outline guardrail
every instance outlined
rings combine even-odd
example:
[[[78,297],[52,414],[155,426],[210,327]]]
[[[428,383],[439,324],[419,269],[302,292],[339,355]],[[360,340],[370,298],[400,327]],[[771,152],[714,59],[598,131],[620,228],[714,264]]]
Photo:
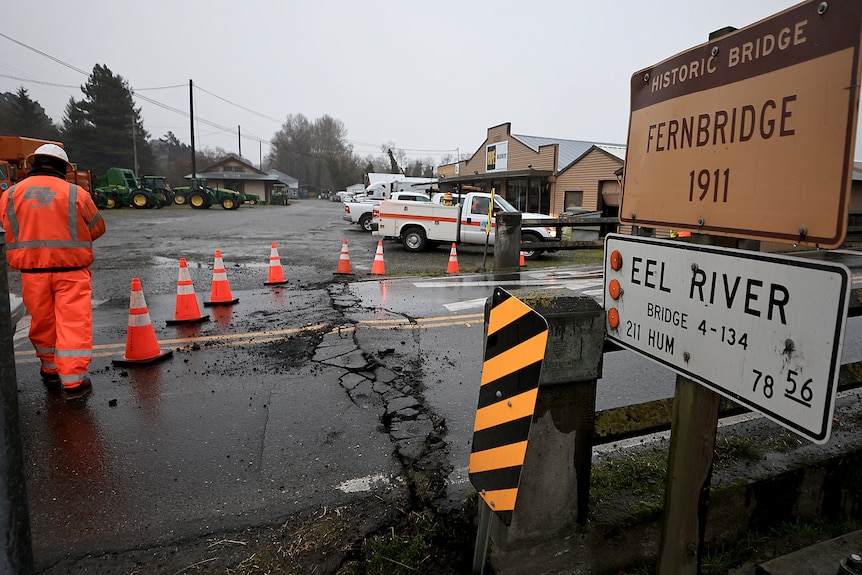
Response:
[[[619,217],[593,217],[572,216],[550,219],[540,219],[522,218],[520,227],[556,227],[558,239],[563,237],[562,228],[599,228],[599,237],[603,236],[606,231],[615,231],[619,223]],[[604,240],[588,241],[561,240],[556,241],[532,242],[529,247],[541,250],[569,250],[602,247]]]

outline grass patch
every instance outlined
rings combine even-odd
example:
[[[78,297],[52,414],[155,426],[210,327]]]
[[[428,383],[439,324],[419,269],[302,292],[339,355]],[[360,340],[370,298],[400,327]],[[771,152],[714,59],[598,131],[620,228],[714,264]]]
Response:
[[[335,509],[331,515],[321,520],[309,522],[289,533],[287,524],[282,532],[273,532],[270,542],[235,566],[225,570],[226,575],[292,575],[300,573],[304,570],[302,559],[310,555],[324,555],[341,551],[345,545],[342,536],[346,519],[342,514],[340,509]]]
[[[361,549],[361,558],[349,562],[339,571],[339,575],[403,575],[424,572],[426,562],[430,560],[434,551],[434,543],[441,531],[441,526],[436,517],[429,509],[421,512],[414,511],[410,515],[406,526],[396,531],[395,526],[386,531],[369,537],[363,541]]]
[[[715,462],[717,466],[728,465],[744,460],[755,461],[763,459],[764,455],[750,439],[746,438],[731,436],[719,438],[716,442],[715,447]]]
[[[590,497],[592,504],[615,499],[621,491],[642,498],[646,495],[663,495],[667,468],[667,454],[661,451],[627,452],[624,457],[604,461],[592,466]],[[646,509],[648,500],[639,500],[634,504],[636,509]]]

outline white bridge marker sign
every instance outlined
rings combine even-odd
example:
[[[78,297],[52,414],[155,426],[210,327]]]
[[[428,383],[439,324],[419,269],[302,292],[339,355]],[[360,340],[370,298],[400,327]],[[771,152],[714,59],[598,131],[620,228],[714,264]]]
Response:
[[[604,291],[607,338],[770,418],[781,425],[819,444],[827,442],[830,435],[850,289],[850,271],[843,265],[793,257],[638,237],[610,234],[605,242]]]

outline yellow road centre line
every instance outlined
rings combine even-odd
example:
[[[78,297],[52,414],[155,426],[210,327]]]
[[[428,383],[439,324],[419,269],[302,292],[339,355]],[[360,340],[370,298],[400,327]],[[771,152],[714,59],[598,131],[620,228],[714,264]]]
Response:
[[[308,331],[314,331],[327,327],[327,324],[317,324],[303,327],[269,331],[166,339],[157,341],[160,346],[187,345],[198,343],[207,344],[208,347],[222,347],[234,345],[262,344],[278,340],[282,337]],[[371,329],[392,329],[398,327],[411,326],[428,328],[464,325],[472,327],[470,320],[483,319],[484,314],[469,314],[461,316],[446,316],[430,318],[422,318],[414,322],[404,319],[359,321],[358,326]],[[126,341],[119,343],[99,344],[93,346],[92,357],[103,357],[116,355],[117,351],[125,348]],[[15,352],[16,361],[22,363],[32,363],[38,361],[33,350]],[[330,333],[352,331],[355,327],[342,325],[332,328]]]

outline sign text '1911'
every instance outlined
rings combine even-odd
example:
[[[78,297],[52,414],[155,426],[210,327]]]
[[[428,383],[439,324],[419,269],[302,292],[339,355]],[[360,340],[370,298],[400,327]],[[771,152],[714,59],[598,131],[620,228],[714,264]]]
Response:
[[[712,202],[716,203],[721,202],[727,204],[730,175],[730,168],[722,170],[717,168],[713,171],[706,169],[702,169],[698,171],[692,170],[690,173],[690,189],[689,202],[694,201],[695,189],[699,190],[700,194],[698,200],[703,201],[706,196],[712,191]]]

